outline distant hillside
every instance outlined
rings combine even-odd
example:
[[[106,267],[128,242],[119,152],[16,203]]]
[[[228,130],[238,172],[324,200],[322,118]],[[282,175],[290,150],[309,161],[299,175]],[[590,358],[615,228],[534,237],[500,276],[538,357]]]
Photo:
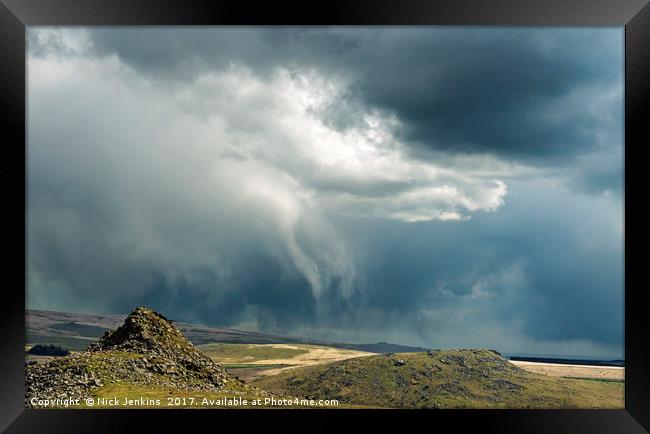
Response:
[[[124,316],[120,315],[93,315],[41,310],[26,310],[26,323],[27,343],[32,345],[37,344],[50,344],[59,345],[72,350],[81,350],[97,340],[107,330],[113,330],[122,324]],[[354,344],[336,342],[292,336],[283,336],[242,330],[210,327],[180,322],[173,323],[194,345],[217,343],[275,344],[285,343],[321,345],[339,348],[378,353],[426,351],[422,348],[386,343]]]
[[[407,346],[403,345],[380,342],[381,343],[359,344],[340,344],[336,343],[330,345],[338,348],[349,349],[381,354],[392,353],[425,352],[429,350],[428,348]]]
[[[527,356],[510,356],[509,359],[513,361],[525,361],[541,363],[566,364],[596,366],[625,367],[625,361],[620,359],[612,360],[585,359],[563,358],[558,358]]]
[[[369,356],[309,367],[290,369],[273,376],[264,377],[254,380],[253,384],[270,392],[308,398],[336,399],[345,404],[398,408],[623,408],[623,384],[551,377],[526,372],[513,365],[497,353],[489,350],[445,350],[427,352]]]

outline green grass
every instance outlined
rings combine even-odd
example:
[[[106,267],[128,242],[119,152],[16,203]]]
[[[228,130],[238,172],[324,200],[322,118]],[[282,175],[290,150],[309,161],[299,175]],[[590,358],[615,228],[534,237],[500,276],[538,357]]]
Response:
[[[565,376],[561,377],[562,378],[577,380],[592,381],[594,381],[608,383],[617,383],[624,384],[625,380],[621,379],[601,378],[578,377]]]
[[[342,403],[395,408],[624,408],[624,384],[552,377],[523,371],[496,354],[486,350],[448,350],[431,353],[402,353],[390,357],[382,355],[351,359],[327,364],[293,369],[275,375],[258,378],[251,383],[277,394],[328,399],[335,398]],[[406,362],[402,367],[395,363],[400,359]]]
[[[213,392],[201,392],[182,390],[177,390],[160,387],[145,387],[122,383],[106,386],[96,390],[93,394],[96,403],[91,408],[166,408],[172,409],[241,408],[291,408],[295,409],[314,408],[366,408],[368,406],[343,404],[326,406],[308,405],[299,398],[287,396],[283,398],[277,396],[273,398],[288,400],[282,404],[265,403],[265,398],[271,399],[270,395],[262,391],[256,393],[250,389],[217,391]],[[117,398],[122,402],[126,399],[138,400],[144,398],[152,400],[159,400],[159,404],[145,405],[114,406],[97,404],[97,398]],[[247,404],[234,405],[222,401],[225,399],[234,399],[247,400]],[[213,402],[203,403],[203,399],[214,400],[222,400],[221,403]],[[252,400],[261,400],[261,405],[253,405]],[[80,408],[90,408],[83,401]]]
[[[264,369],[279,368],[289,366],[285,364],[222,364],[221,366],[226,369],[244,369],[253,368],[258,369],[262,368]]]
[[[244,363],[258,361],[278,359],[289,359],[308,352],[309,350],[305,348],[279,348],[271,345],[249,344],[239,344],[213,343],[199,346],[198,348],[215,361],[226,360],[235,363]]]

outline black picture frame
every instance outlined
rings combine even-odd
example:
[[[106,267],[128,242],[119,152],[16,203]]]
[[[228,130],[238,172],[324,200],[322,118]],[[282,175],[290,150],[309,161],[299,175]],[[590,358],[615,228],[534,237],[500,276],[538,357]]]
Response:
[[[261,423],[270,428],[277,423],[279,429],[342,429],[342,416],[355,418],[367,427],[382,427],[391,422],[412,427],[417,422],[437,430],[442,424],[460,431],[473,427],[489,432],[522,432],[621,433],[650,431],[650,382],[648,358],[650,332],[643,275],[647,255],[642,254],[648,232],[643,190],[645,180],[643,146],[650,144],[650,8],[647,0],[454,0],[441,1],[409,0],[372,0],[291,3],[194,0],[0,0],[0,89],[3,142],[2,187],[4,230],[10,240],[5,245],[4,275],[11,277],[3,288],[0,371],[0,428],[9,432],[132,432],[145,428],[145,432],[180,424],[186,428],[213,427],[234,427],[248,431],[251,423]],[[154,410],[25,410],[24,403],[25,272],[25,218],[26,144],[25,27],[33,25],[137,25],[303,24],[312,25],[344,24],[375,25],[452,25],[625,26],[625,225],[627,234],[625,245],[625,346],[626,374],[624,410],[357,410],[196,410],[176,411]]]

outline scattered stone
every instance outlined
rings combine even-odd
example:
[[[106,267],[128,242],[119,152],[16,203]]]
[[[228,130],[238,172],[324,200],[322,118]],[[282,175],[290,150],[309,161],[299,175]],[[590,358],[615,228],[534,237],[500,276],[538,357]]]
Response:
[[[497,389],[503,389],[511,391],[518,391],[523,389],[524,388],[520,385],[516,384],[506,380],[499,379],[494,382],[494,388]]]

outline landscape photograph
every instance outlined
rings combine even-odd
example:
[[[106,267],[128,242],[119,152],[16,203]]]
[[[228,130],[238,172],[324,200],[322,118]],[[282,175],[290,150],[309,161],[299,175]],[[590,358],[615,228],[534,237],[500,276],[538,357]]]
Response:
[[[40,409],[257,409],[624,409],[624,29],[617,27],[341,26],[33,27],[27,28],[25,407]]]

